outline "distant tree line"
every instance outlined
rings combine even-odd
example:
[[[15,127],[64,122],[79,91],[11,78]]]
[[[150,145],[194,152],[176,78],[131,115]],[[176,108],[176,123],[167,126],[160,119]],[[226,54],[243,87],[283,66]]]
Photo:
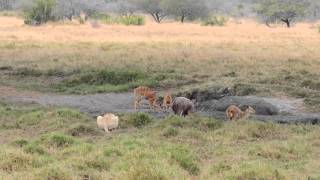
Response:
[[[138,13],[143,13],[148,14],[153,18],[155,22],[160,23],[165,19],[176,19],[183,23],[188,20],[204,19],[216,14],[237,17],[257,17],[269,26],[274,23],[284,23],[287,27],[291,27],[293,22],[305,20],[316,20],[320,19],[320,0],[227,0],[229,1],[221,0],[0,0],[0,10],[23,10],[30,19],[39,23],[43,23],[49,20],[69,19],[70,21],[74,17],[79,17],[82,13],[89,17],[99,13],[114,13],[123,16],[129,16]]]

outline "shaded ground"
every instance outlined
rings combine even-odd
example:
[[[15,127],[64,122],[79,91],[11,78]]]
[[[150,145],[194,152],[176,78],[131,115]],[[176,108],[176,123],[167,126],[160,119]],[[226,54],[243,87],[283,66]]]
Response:
[[[89,95],[69,95],[47,94],[33,92],[19,91],[10,87],[0,87],[0,100],[6,102],[15,103],[38,104],[45,107],[56,106],[69,107],[77,109],[92,116],[100,115],[107,112],[118,113],[123,113],[134,112],[133,107],[133,95],[131,92],[125,93],[112,93]],[[304,112],[304,104],[302,99],[288,99],[266,98],[255,97],[251,96],[245,97],[234,97],[230,96],[217,100],[215,99],[202,102],[197,106],[197,111],[204,115],[212,116],[220,119],[224,119],[224,111],[228,105],[232,104],[243,105],[249,105],[254,106],[258,113],[255,117],[256,119],[264,121],[274,121],[280,123],[309,123],[316,124],[320,123],[320,114],[309,114]],[[147,104],[142,104],[142,105],[139,111],[148,112],[157,117],[163,117],[168,113],[150,111]]]

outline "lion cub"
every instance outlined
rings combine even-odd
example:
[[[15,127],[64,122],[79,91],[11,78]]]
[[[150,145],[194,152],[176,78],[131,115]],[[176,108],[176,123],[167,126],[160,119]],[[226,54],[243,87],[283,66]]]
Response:
[[[147,100],[148,100],[150,108],[151,109],[156,109],[154,108],[160,109],[160,107],[157,102],[156,92],[151,89],[151,88],[143,86],[141,86],[139,87],[134,89],[134,108],[136,111],[138,107],[140,103],[140,102],[143,98]]]
[[[163,99],[162,107],[166,110],[168,110],[171,106],[172,108],[173,100],[172,96],[168,93],[166,93]]]
[[[247,118],[251,115],[249,114],[254,114],[255,112],[255,111],[252,107],[248,106],[245,111],[243,111],[238,107],[234,105],[232,105],[227,108],[226,113],[227,119],[232,121],[233,120],[237,120],[245,118]]]
[[[110,113],[108,113],[103,116],[98,116],[97,119],[97,124],[99,128],[104,129],[105,132],[109,132],[117,128],[118,128],[119,123],[119,119],[118,116],[115,115]]]

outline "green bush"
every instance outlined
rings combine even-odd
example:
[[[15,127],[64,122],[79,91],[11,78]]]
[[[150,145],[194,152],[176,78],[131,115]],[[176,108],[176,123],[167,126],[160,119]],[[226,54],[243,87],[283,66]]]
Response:
[[[56,1],[54,0],[34,0],[33,3],[34,3],[32,7],[24,9],[25,23],[26,24],[33,25],[37,25],[45,23],[52,20],[55,20],[55,16],[53,14],[54,9],[56,5]]]
[[[96,130],[98,129],[94,127],[86,124],[78,123],[80,124],[77,124],[71,127],[67,130],[67,134],[71,135],[72,136],[90,135],[98,135],[99,133],[100,132]]]
[[[228,23],[228,18],[227,18],[223,16],[212,16],[212,17],[205,19],[202,23],[203,26],[222,26],[226,25],[227,21]]]
[[[178,131],[177,129],[173,127],[168,127],[170,128],[165,129],[162,133],[163,136],[168,137],[173,137],[177,136],[179,132]]]
[[[26,146],[28,143],[28,141],[24,139],[17,139],[19,140],[15,140],[12,144],[16,146],[21,147]]]
[[[45,135],[41,137],[40,141],[47,145],[47,146],[52,147],[58,148],[63,147],[61,148],[67,147],[75,143],[75,139],[73,137],[65,135],[63,134],[55,133],[53,134]]]
[[[134,15],[130,15],[132,16],[121,16],[117,18],[118,23],[126,25],[144,25],[145,23],[145,18],[142,16]]]
[[[235,84],[234,86],[234,90],[236,95],[241,96],[253,95],[257,93],[258,92],[256,88],[252,86],[251,85],[238,83],[239,84]]]
[[[152,119],[148,114],[144,113],[136,113],[134,114],[133,114],[129,117],[128,122],[130,124],[134,126],[134,127],[138,127],[139,128],[147,125],[151,123],[152,121]]]
[[[103,15],[97,15],[96,18],[101,20],[102,23],[107,24],[116,24],[131,25],[135,25],[140,26],[145,24],[145,17],[137,15],[123,16],[112,17],[112,16],[105,14],[101,14]]]
[[[38,154],[42,155],[47,153],[46,152],[45,149],[38,144],[36,143],[32,143],[30,144],[29,144],[24,147],[24,151],[27,153],[34,154]]]

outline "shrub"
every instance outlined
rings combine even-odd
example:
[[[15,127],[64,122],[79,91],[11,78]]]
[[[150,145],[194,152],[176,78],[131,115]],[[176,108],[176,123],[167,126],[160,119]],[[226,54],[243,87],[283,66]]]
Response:
[[[257,93],[257,89],[254,87],[250,85],[244,84],[242,84],[238,83],[240,84],[235,84],[234,86],[235,94],[239,96],[243,96],[252,95]]]
[[[178,130],[177,129],[173,127],[168,127],[170,128],[165,129],[162,133],[163,136],[168,137],[174,137],[178,135]]]
[[[114,19],[112,18],[113,17],[107,14],[105,14],[97,16],[98,20],[99,18],[101,22],[105,24],[111,24],[115,23]]]
[[[29,144],[24,147],[24,151],[27,153],[34,154],[38,154],[42,155],[47,153],[46,152],[43,147],[42,147],[36,143],[32,143],[30,144]]]
[[[77,124],[71,127],[67,130],[67,133],[73,136],[90,135],[97,135],[98,133],[97,129],[91,126],[84,124]]]
[[[123,122],[124,121],[129,125],[134,125],[132,126],[137,127],[139,128],[147,125],[151,123],[152,121],[152,119],[148,114],[144,113],[135,113],[133,114],[132,114],[127,117],[123,118]]]
[[[53,14],[54,8],[56,4],[56,1],[54,0],[34,0],[34,3],[32,7],[24,10],[25,20],[25,24],[33,25],[37,25],[45,23],[51,20],[55,20],[55,18]]]
[[[142,16],[134,15],[130,15],[132,16],[121,16],[117,18],[117,22],[121,24],[128,25],[144,25],[145,23],[145,18]]]
[[[228,18],[227,18],[223,16],[212,16],[212,17],[205,19],[202,23],[203,26],[223,26],[228,22]]]
[[[12,144],[17,146],[20,147],[26,146],[28,143],[28,141],[24,139],[17,139],[19,140],[15,140]]]
[[[55,147],[58,148],[62,147],[67,147],[75,143],[75,138],[74,140],[71,136],[67,136],[63,134],[55,133],[56,134],[51,134],[42,136],[40,140],[42,142],[51,147]]]

